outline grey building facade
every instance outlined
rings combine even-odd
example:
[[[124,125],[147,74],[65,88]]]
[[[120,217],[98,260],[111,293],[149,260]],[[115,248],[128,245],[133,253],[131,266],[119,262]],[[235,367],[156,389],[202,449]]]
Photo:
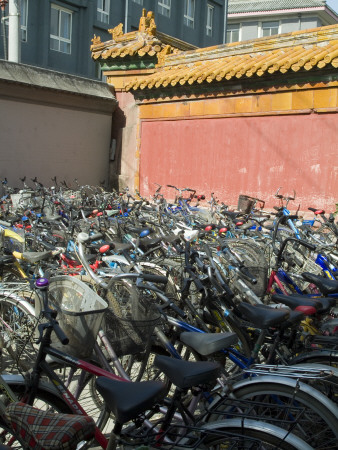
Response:
[[[338,16],[326,6],[326,2],[321,0],[153,0],[21,0],[21,62],[26,64],[94,79],[101,79],[100,69],[90,57],[90,45],[94,35],[101,37],[102,42],[108,41],[111,37],[108,30],[122,23],[124,32],[137,30],[143,8],[154,12],[157,30],[198,47],[206,47],[224,43],[257,38],[262,36],[331,24],[338,22]],[[6,59],[6,53],[8,28],[7,21],[8,5],[4,9],[1,25],[0,59]]]
[[[338,22],[338,15],[332,9],[328,7],[325,0],[229,0],[228,14],[227,19],[227,43],[249,40],[262,37],[319,27],[334,24]]]
[[[100,78],[99,70],[90,57],[90,47],[93,36],[100,36],[102,41],[108,41],[111,37],[107,30],[123,23],[125,32],[133,31],[138,29],[143,8],[155,12],[155,20],[158,30],[199,47],[206,47],[223,42],[224,28],[224,0],[62,0],[21,0],[21,63],[28,64],[91,78]],[[1,26],[0,58],[4,59],[6,55],[4,47],[8,44],[4,38],[4,30],[8,36],[8,25]],[[5,25],[8,12],[8,4],[5,10]]]

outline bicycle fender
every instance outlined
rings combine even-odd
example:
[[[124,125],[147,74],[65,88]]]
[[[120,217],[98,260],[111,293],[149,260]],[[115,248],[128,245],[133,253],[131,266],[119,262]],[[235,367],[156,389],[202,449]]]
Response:
[[[200,428],[211,431],[231,429],[237,426],[239,429],[244,426],[254,430],[267,432],[272,434],[278,437],[282,440],[289,441],[287,440],[292,439],[293,445],[297,444],[296,445],[299,450],[313,450],[313,448],[297,436],[289,433],[289,431],[280,428],[272,424],[261,421],[239,418],[233,418],[235,419],[219,420],[204,425]]]
[[[234,384],[231,388],[231,392],[229,392],[229,395],[233,395],[236,399],[236,391],[248,385],[248,383],[258,386],[262,384],[268,383],[282,385],[287,385],[297,390],[301,390],[315,398],[327,407],[328,410],[338,418],[338,407],[326,396],[316,389],[302,382],[295,379],[279,376],[262,375],[257,377],[251,378],[250,380],[246,379],[240,381]]]

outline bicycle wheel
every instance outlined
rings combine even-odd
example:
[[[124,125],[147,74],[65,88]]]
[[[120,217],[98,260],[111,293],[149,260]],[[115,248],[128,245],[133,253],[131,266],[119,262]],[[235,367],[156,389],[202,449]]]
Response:
[[[47,385],[49,383],[41,382],[36,394],[35,399],[32,406],[34,406],[39,409],[53,411],[57,412],[62,413],[72,414],[71,408],[67,405],[63,399],[56,393],[52,385]],[[14,376],[12,380],[10,375],[5,380],[18,399],[19,400],[25,401],[25,397],[27,393],[27,386],[26,382],[23,377],[19,382]]]
[[[1,371],[8,373],[16,373],[20,371],[26,371],[30,369],[34,361],[37,349],[34,340],[34,331],[38,321],[35,316],[33,307],[24,299],[12,294],[0,294],[0,327],[1,349]]]
[[[20,439],[20,436],[15,435],[8,425],[0,418],[0,445],[2,445],[6,446],[6,450],[7,448],[14,449],[23,449],[27,448],[23,439]]]
[[[128,316],[132,303],[137,301],[139,294],[135,286],[134,286],[129,282],[125,280],[115,280],[113,279],[109,281],[105,298],[113,312],[119,316],[126,317]]]
[[[222,448],[239,449],[262,449],[266,450],[271,449],[300,450],[311,450],[312,448],[299,438],[274,425],[252,420],[231,419],[226,421],[213,423],[206,431],[207,437],[203,443],[209,449],[217,450]]]
[[[248,401],[247,408],[241,404],[241,415],[247,414],[251,417],[256,416],[262,421],[274,424],[295,434],[316,449],[329,449],[337,448],[338,442],[338,407],[320,392],[297,380],[281,377],[262,376],[249,380],[241,381],[232,386],[232,398]],[[216,405],[210,409],[218,413],[210,416],[211,421],[217,419],[222,411],[222,400]],[[231,409],[228,403],[223,409],[223,413],[236,415],[237,409]],[[254,407],[252,402],[259,402]]]
[[[306,382],[316,389],[318,390],[335,403],[338,404],[338,368],[322,364],[313,363],[306,364],[308,363],[302,363],[298,364],[300,368],[319,370],[327,372],[331,372],[332,374],[326,377],[315,379],[310,379],[308,380],[304,379],[301,381]]]

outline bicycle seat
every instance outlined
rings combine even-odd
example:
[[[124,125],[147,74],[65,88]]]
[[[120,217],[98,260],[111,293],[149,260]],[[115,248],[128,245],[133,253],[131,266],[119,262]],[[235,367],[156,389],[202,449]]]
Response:
[[[163,371],[168,378],[172,381],[174,385],[182,389],[186,389],[203,384],[212,384],[217,379],[220,374],[221,367],[218,363],[207,361],[190,361],[182,360],[160,355],[156,355],[154,362],[155,366]]]
[[[219,351],[232,345],[237,344],[238,340],[236,333],[211,333],[189,332],[184,332],[180,334],[180,340],[185,344],[191,347],[200,354],[204,356],[208,356],[215,352]]]
[[[275,303],[282,303],[292,309],[296,309],[303,312],[307,315],[310,315],[318,313],[322,311],[324,307],[321,297],[320,299],[310,298],[303,295],[290,295],[278,294],[274,294],[271,298]]]
[[[142,251],[146,251],[158,245],[163,239],[163,237],[156,237],[158,238],[150,239],[144,238],[140,239],[139,246]]]
[[[279,329],[284,330],[288,328],[293,326],[294,324],[298,324],[303,320],[305,316],[303,312],[302,311],[294,310],[289,310],[289,316],[286,320],[281,323],[277,325]],[[269,306],[259,304],[254,306],[261,308],[266,308]]]
[[[31,263],[37,263],[37,262],[49,259],[52,255],[52,252],[50,251],[45,251],[43,252],[25,252],[21,254],[21,258]]]
[[[34,407],[21,402],[14,402],[7,407],[5,413],[6,417],[14,431],[21,437],[30,448],[47,448],[50,450],[64,450],[72,448],[76,448],[77,443],[86,440],[91,440],[95,434],[95,423],[92,417],[69,414],[59,414],[40,410]]]
[[[324,295],[334,294],[338,293],[338,280],[331,280],[322,276],[307,272],[303,272],[302,276],[305,280],[310,282],[316,285],[322,293]]]
[[[98,391],[102,396],[107,405],[114,415],[118,423],[123,424],[135,418],[140,414],[149,409],[159,401],[165,397],[167,391],[165,383],[158,381],[131,382],[114,380],[104,377],[98,377],[96,380],[96,387]]]
[[[242,302],[238,306],[239,311],[256,327],[261,329],[265,329],[277,326],[281,324],[290,317],[290,313],[288,309],[275,309],[264,305],[256,306],[247,303]]]

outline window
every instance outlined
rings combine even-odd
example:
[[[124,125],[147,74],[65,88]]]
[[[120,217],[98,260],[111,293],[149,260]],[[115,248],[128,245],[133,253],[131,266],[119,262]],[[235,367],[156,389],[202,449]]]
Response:
[[[214,12],[214,8],[212,5],[208,4],[207,7],[207,17],[206,32],[207,36],[212,36],[213,22]]]
[[[109,16],[110,4],[110,0],[97,0],[97,20],[104,23],[109,23]]]
[[[50,49],[64,53],[71,53],[72,12],[70,11],[55,5],[51,5],[51,14],[50,37]]]
[[[279,22],[277,21],[271,21],[267,22],[262,22],[262,36],[269,36],[274,35],[279,33]]]
[[[21,39],[23,42],[27,42],[27,27],[28,7],[28,0],[21,0],[21,18],[20,16],[21,24]]]
[[[158,12],[163,15],[167,17],[170,17],[171,5],[171,0],[159,0],[158,3]]]
[[[235,42],[239,42],[239,36],[240,28],[240,24],[228,24],[227,27],[227,38],[226,42],[229,43]]]
[[[195,3],[195,0],[185,0],[184,9],[184,24],[188,26],[193,28],[194,26]]]

